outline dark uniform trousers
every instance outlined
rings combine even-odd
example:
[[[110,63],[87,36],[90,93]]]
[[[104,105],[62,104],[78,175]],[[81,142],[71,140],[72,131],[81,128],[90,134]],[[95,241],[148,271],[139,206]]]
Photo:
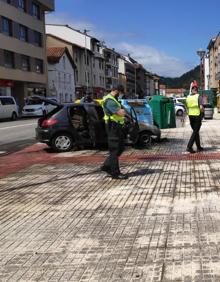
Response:
[[[116,175],[120,174],[120,171],[118,157],[121,155],[124,150],[124,133],[123,126],[120,124],[116,122],[109,121],[106,126],[108,137],[108,143],[109,155],[105,161],[103,165],[104,167],[108,169],[111,174],[112,175]]]
[[[192,149],[194,142],[196,143],[197,148],[201,148],[200,142],[200,138],[199,131],[202,123],[202,119],[201,115],[197,116],[189,116],[190,124],[193,131],[193,132],[188,143],[188,144],[187,148]]]

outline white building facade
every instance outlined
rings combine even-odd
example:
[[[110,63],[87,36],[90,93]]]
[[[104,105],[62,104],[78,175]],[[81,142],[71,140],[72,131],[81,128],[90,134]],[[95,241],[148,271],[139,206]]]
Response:
[[[72,60],[67,48],[63,47],[52,47],[47,49],[48,67],[48,80],[49,92],[50,96],[57,98],[58,102],[63,103],[67,103],[75,101],[76,96],[75,95],[75,66],[73,60]]]
[[[205,90],[209,90],[210,88],[210,81],[209,83],[210,77],[209,62],[209,55],[207,55],[204,59],[204,84]]]

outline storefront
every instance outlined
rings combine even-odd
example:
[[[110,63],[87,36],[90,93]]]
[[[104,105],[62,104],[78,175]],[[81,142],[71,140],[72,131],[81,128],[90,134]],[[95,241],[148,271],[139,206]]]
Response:
[[[12,87],[14,87],[14,82],[9,80],[4,80],[0,79],[0,96],[11,96],[12,94]]]

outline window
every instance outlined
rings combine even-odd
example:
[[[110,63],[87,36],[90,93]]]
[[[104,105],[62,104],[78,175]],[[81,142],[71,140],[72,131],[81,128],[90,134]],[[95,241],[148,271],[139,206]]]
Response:
[[[66,90],[66,74],[64,74],[64,87]]]
[[[76,82],[78,82],[78,71],[77,69],[75,73],[76,75]]]
[[[22,41],[27,42],[28,40],[28,31],[27,27],[23,26],[24,25],[19,25],[19,39]]]
[[[64,55],[63,60],[63,67],[65,70],[66,66],[66,59]]]
[[[10,36],[12,36],[12,21],[7,18],[3,17],[2,18],[2,32],[7,35]]]
[[[30,71],[30,60],[28,56],[26,56],[22,55],[21,58],[21,69],[25,71]]]
[[[85,65],[86,63],[89,67],[89,57],[87,53],[87,51],[85,55],[84,53],[84,57]]]
[[[18,8],[25,12],[26,12],[26,0],[18,0]]]
[[[4,50],[4,66],[10,68],[14,68],[14,53],[6,50]]]
[[[32,13],[33,17],[38,18],[36,19],[40,19],[40,9],[39,5],[38,5],[34,3],[32,3]]]
[[[34,41],[33,44],[37,46],[42,47],[42,37],[41,33],[40,33],[36,31],[34,31],[33,37]]]
[[[6,97],[8,98],[4,97],[5,98],[1,97],[0,96],[0,101],[2,105],[14,105],[15,103],[13,99],[14,98]]]
[[[76,50],[75,57],[75,62],[78,62],[78,52]]]
[[[39,59],[36,59],[35,64],[35,69],[37,73],[43,73],[43,61]]]

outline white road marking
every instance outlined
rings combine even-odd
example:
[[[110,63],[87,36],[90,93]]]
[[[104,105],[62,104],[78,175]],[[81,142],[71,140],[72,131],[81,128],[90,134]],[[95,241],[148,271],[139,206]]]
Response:
[[[0,130],[3,130],[13,128],[22,127],[34,125],[38,125],[35,123],[30,123],[32,124],[19,125],[7,127],[0,128]]]

